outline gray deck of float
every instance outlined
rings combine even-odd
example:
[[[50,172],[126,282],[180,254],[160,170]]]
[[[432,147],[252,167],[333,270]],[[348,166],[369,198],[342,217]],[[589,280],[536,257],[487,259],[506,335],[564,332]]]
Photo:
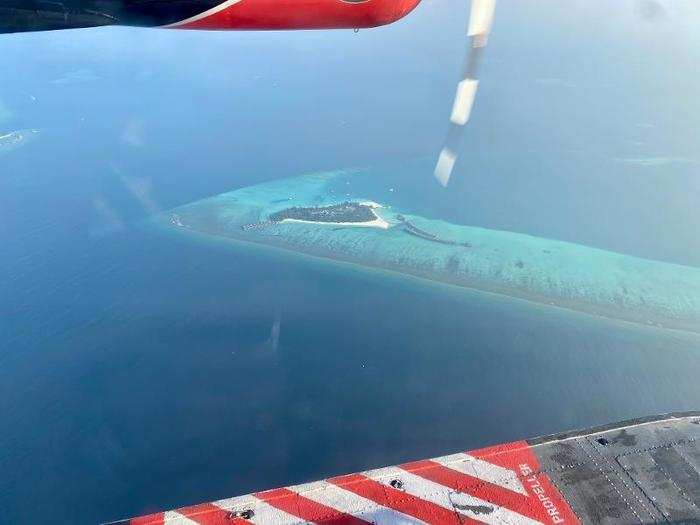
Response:
[[[635,420],[613,425],[541,438],[529,441],[540,461],[542,471],[547,473],[582,522],[587,523],[648,523],[657,522],[700,523],[700,449],[697,444],[700,437],[700,413],[694,412]]]

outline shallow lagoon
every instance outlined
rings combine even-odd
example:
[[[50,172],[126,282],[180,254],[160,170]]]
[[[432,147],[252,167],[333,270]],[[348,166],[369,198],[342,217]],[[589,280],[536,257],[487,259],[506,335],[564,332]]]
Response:
[[[160,218],[182,228],[219,236],[273,245],[304,253],[402,272],[430,279],[638,323],[695,331],[700,330],[700,268],[651,260],[567,242],[517,233],[456,224],[419,215],[392,197],[395,189],[387,186],[380,199],[375,193],[381,185],[382,169],[352,169],[298,176],[238,189],[180,207]],[[347,201],[377,201],[383,206],[375,211],[392,226],[388,229],[356,227],[350,225],[268,222],[270,215],[293,206],[312,207],[332,205]],[[253,223],[261,227],[248,228]]]

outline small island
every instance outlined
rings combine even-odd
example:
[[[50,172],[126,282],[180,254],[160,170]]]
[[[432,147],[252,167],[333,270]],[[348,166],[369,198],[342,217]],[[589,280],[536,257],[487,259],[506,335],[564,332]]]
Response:
[[[0,134],[0,153],[8,152],[18,148],[24,145],[37,135],[39,131],[35,129],[25,129],[3,134]]]
[[[312,222],[339,223],[358,223],[374,221],[377,217],[373,210],[373,206],[368,203],[360,203],[347,201],[340,204],[318,207],[300,207],[296,206],[271,214],[268,218],[273,222],[281,222],[288,219]]]
[[[382,206],[377,203],[370,201],[359,202],[347,201],[342,203],[324,206],[311,206],[307,207],[297,206],[271,213],[266,221],[240,226],[244,230],[253,230],[280,223],[302,223],[329,224],[339,226],[366,226],[387,229],[390,225],[374,211]]]
[[[0,135],[0,145],[7,146],[14,145],[18,144],[24,140],[24,135],[20,132],[13,132],[9,133]]]

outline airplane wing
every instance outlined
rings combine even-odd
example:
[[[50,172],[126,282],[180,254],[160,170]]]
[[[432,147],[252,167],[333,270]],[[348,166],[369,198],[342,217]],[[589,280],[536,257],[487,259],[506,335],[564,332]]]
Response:
[[[419,523],[442,524],[479,523],[523,525],[589,523],[697,523],[700,519],[700,411],[638,419],[611,425],[516,442],[347,475],[336,476],[320,481],[254,493],[117,522],[121,525],[228,524],[246,525],[319,523],[328,524],[380,524]]]
[[[407,15],[421,0],[65,0],[3,0],[0,4],[0,33],[6,33],[64,29],[110,25],[119,25],[187,29],[220,30],[319,29],[342,28],[367,28],[391,23]]]

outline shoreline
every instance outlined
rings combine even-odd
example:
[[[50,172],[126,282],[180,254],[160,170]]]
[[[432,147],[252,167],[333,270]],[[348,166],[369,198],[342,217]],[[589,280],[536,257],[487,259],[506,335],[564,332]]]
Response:
[[[460,290],[465,290],[492,295],[507,300],[521,301],[544,308],[552,308],[589,316],[600,320],[629,324],[642,328],[678,332],[694,336],[700,335],[700,326],[693,321],[654,316],[626,314],[620,311],[607,309],[601,306],[558,299],[557,300],[528,291],[503,286],[490,282],[481,282],[474,280],[468,282],[436,276],[414,269],[394,267],[388,264],[367,264],[354,260],[348,255],[334,253],[326,253],[321,250],[300,250],[288,243],[264,241],[247,236],[237,236],[226,233],[217,233],[182,225],[174,230],[180,232],[195,233],[206,238],[237,242],[253,245],[267,249],[280,250],[290,255],[308,257],[333,263],[349,264],[358,269],[387,272],[398,278],[418,279],[423,283],[437,284]],[[167,228],[172,232],[172,224],[166,223]],[[317,224],[312,221],[302,221]]]
[[[360,201],[359,204],[371,208],[371,212],[375,217],[374,221],[356,222],[336,222],[314,221],[299,219],[284,218],[280,223],[300,223],[318,225],[347,226],[350,227],[367,227],[383,229],[387,229],[391,226],[389,222],[382,218],[375,210],[382,207],[381,205],[373,201]]]
[[[368,189],[356,186],[352,202],[364,204],[362,214],[322,213],[324,207],[339,206],[331,184],[342,184],[333,172],[323,176],[299,176],[231,191],[172,210],[183,213],[184,227],[219,237],[283,249],[291,253],[350,263],[359,267],[381,270],[465,289],[477,290],[545,306],[553,306],[604,318],[632,322],[639,326],[652,326],[700,334],[700,268],[649,260],[579,244],[518,233],[462,225],[414,214],[389,201],[390,215],[378,210],[382,205],[366,197]],[[290,186],[295,189],[297,213],[285,213],[268,204],[273,197],[290,194]],[[274,211],[279,222],[263,221]],[[302,214],[304,206],[320,213]],[[290,219],[296,226],[282,224],[285,217]],[[245,227],[249,224],[260,224],[259,228]],[[263,229],[276,223],[278,228]]]
[[[387,221],[377,216],[376,220],[364,222],[333,222],[311,221],[299,219],[283,219],[279,224],[300,223],[317,225],[336,226],[361,227],[367,227],[383,229],[387,229],[391,226]]]

